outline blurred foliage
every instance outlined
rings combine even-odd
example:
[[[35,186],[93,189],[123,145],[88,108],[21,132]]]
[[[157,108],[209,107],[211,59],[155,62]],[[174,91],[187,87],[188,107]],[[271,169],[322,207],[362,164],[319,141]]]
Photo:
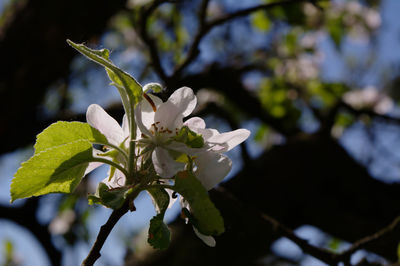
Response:
[[[384,1],[374,0],[323,0],[298,2],[252,12],[245,16],[236,17],[207,31],[196,48],[198,56],[183,69],[183,78],[196,76],[200,112],[212,103],[222,109],[210,114],[225,118],[223,110],[230,115],[225,124],[220,124],[221,128],[251,121],[254,125],[253,138],[257,145],[267,149],[282,142],[282,138],[291,137],[289,129],[297,128],[302,133],[306,133],[304,129],[311,121],[317,125],[313,132],[320,130],[327,124],[332,137],[339,139],[359,121],[366,126],[375,115],[393,115],[400,97],[398,71],[391,66],[386,66],[393,74],[378,72],[385,68],[363,60],[367,58],[376,59],[375,41],[379,37],[382,21],[380,10]],[[144,27],[154,44],[161,62],[153,62],[152,52],[143,38],[141,17],[143,11],[154,2],[130,0],[126,7],[115,15],[101,38],[98,46],[110,48],[110,57],[127,71],[134,74],[142,84],[157,81],[166,86],[167,93],[177,88],[168,86],[170,81],[174,79],[174,70],[185,61],[199,29],[202,25],[230,15],[237,11],[251,6],[244,1],[239,8],[239,2],[221,0],[209,2],[203,23],[199,21],[202,0],[170,1],[159,6],[145,22]],[[71,111],[74,102],[82,101],[82,94],[86,94],[93,102],[98,100],[91,95],[90,86],[99,86],[91,65],[76,59],[71,70],[70,81],[59,82],[49,91],[43,107],[52,116],[57,117],[59,111]],[[62,230],[52,232],[70,245],[89,240],[88,223],[94,210],[88,206],[84,198],[91,189],[91,179],[84,186],[79,187],[76,194],[64,196],[58,203],[57,215],[51,223],[56,223],[58,218],[67,221]],[[257,100],[246,106],[246,98],[236,100],[231,96],[244,94]],[[362,57],[346,52],[348,46],[365,51]],[[158,63],[166,73],[168,78],[164,80],[155,69]],[[337,250],[341,242],[335,238],[329,243],[330,249]],[[230,75],[221,77],[217,71],[225,68],[232,70]],[[340,78],[330,78],[329,74],[337,69],[342,70]],[[73,96],[74,87],[83,88],[83,93]],[[327,58],[333,58],[340,61],[341,65],[326,62]],[[252,108],[259,103],[261,108],[252,113],[248,110]],[[372,85],[364,81],[372,75],[374,81]],[[209,89],[217,93],[204,93],[203,89]],[[8,7],[2,17],[13,10]],[[259,3],[270,3],[275,1],[259,1]],[[351,60],[357,61],[351,68]],[[226,88],[217,87],[227,83]],[[201,80],[206,76],[211,80]],[[311,118],[305,119],[308,114]]]

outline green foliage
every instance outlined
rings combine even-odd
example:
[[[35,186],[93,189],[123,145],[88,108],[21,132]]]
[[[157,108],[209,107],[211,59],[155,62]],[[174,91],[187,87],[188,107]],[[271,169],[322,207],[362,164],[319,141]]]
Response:
[[[169,246],[170,240],[170,232],[167,225],[163,222],[163,219],[164,215],[160,213],[152,218],[150,221],[150,225],[148,235],[148,243],[155,248],[161,249],[165,249]]]
[[[152,199],[158,214],[151,219],[150,224],[148,235],[148,243],[155,248],[164,249],[168,247],[170,242],[170,232],[167,225],[163,221],[165,213],[168,207],[170,199],[169,195],[164,189],[158,188],[149,188],[148,191]]]
[[[337,114],[335,121],[335,125],[337,125],[343,127],[347,127],[351,125],[355,122],[354,116],[346,112],[341,112]]]
[[[398,262],[400,262],[400,241],[397,246],[397,254]]]
[[[73,191],[79,183],[84,174],[89,162],[93,161],[92,150],[92,145],[88,141],[82,140],[78,140],[66,144],[53,147],[42,151],[36,154],[21,165],[14,177],[11,184],[11,203],[17,199],[33,196],[37,196],[56,192],[69,193]]]
[[[109,58],[109,51],[106,49],[97,50],[91,49],[82,44],[77,44],[67,39],[68,44],[84,55],[91,60],[105,67],[108,75],[111,80],[113,85],[116,86],[120,93],[124,108],[129,120],[133,119],[133,111],[130,105],[135,106],[140,102],[142,97],[143,93],[141,85],[131,76],[127,73],[115,66]]]
[[[205,235],[221,235],[224,231],[224,223],[221,215],[210,199],[206,190],[197,178],[189,171],[178,172],[175,178],[175,184],[173,188],[178,193],[183,196],[190,206],[191,217],[190,222],[197,228],[199,232]]]
[[[204,141],[203,137],[199,134],[196,133],[191,130],[186,126],[183,126],[175,137],[175,140],[179,142],[185,143],[188,146],[192,148],[200,148],[204,146]]]
[[[251,18],[252,25],[258,30],[262,32],[268,32],[271,27],[271,22],[265,11],[261,10],[254,13]]]
[[[4,260],[1,265],[6,266],[10,266],[17,265],[15,261],[14,260],[14,246],[12,242],[8,239],[5,239],[3,242],[3,256]]]
[[[327,20],[326,24],[327,30],[336,47],[336,48],[340,48],[341,43],[345,33],[346,33],[346,29],[345,25],[343,25],[341,16],[337,16],[339,17],[332,18]]]
[[[256,132],[254,136],[254,140],[257,142],[261,142],[264,138],[264,136],[268,134],[270,131],[269,127],[267,125],[263,124],[261,125],[260,125]]]
[[[154,188],[150,188],[146,191],[148,191],[153,201],[153,203],[156,209],[157,213],[162,214],[164,215],[169,205],[170,198],[169,194],[165,191],[165,189],[153,187]]]
[[[106,137],[97,130],[86,123],[76,122],[70,122],[58,121],[60,122],[53,123],[37,136],[35,147],[35,153],[38,153],[47,149],[57,146],[66,144],[74,141],[81,140],[85,140],[94,143],[109,145]]]
[[[312,81],[307,84],[307,89],[310,94],[314,99],[319,101],[321,102],[321,106],[320,107],[325,109],[328,108],[332,107],[342,96],[349,89],[344,84],[336,83],[323,83],[319,81],[315,80],[316,81]]]
[[[125,187],[111,189],[105,184],[101,182],[100,182],[97,188],[95,195],[89,195],[88,198],[89,204],[100,204],[112,209],[117,209],[121,208],[125,201],[127,197],[127,192],[129,188]]]
[[[289,119],[292,122],[296,122],[300,115],[300,111],[296,108],[292,100],[288,96],[287,86],[283,79],[264,79],[261,85],[261,89],[259,94],[261,102],[264,108],[273,116],[277,118],[281,118],[285,117]]]

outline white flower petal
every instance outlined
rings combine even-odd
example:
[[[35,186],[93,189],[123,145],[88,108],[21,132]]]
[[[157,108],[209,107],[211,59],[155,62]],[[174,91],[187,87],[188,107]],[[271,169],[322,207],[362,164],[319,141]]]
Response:
[[[216,148],[212,150],[214,150],[220,152],[225,152],[230,150],[247,139],[250,135],[250,131],[246,129],[238,129],[233,131],[232,131],[215,135],[209,138],[207,141],[211,143],[218,144]]]
[[[197,166],[195,173],[195,175],[200,181],[207,190],[211,189],[221,182],[230,171],[232,166],[232,161],[226,156],[218,153],[210,152],[205,152],[195,157],[195,163]]]
[[[184,122],[184,125],[188,126],[191,129],[205,129],[206,123],[205,125],[205,121],[202,118],[198,117],[193,117]]]
[[[181,128],[183,124],[183,116],[181,108],[169,101],[166,102],[160,105],[155,114],[154,119],[154,123],[157,123],[158,128],[168,129],[173,132],[177,129]]]
[[[185,117],[192,113],[192,112],[196,106],[197,102],[197,99],[193,92],[191,88],[186,87],[182,87],[174,92],[170,97],[167,102],[172,102],[175,106],[179,106],[180,110],[181,110],[184,117]]]
[[[192,148],[181,142],[172,141],[172,142],[168,144],[169,145],[165,147],[170,150],[176,151],[187,154],[187,155],[194,156],[201,153],[206,151],[208,149],[204,148]]]
[[[154,168],[156,172],[160,177],[167,178],[174,176],[177,172],[183,170],[186,164],[178,162],[174,160],[166,149],[160,147],[156,147],[152,154],[152,159],[154,166]]]
[[[122,128],[124,135],[125,138],[130,135],[129,123],[126,113],[123,117],[122,126]]]
[[[183,117],[187,116],[192,112],[195,107],[197,103],[197,99],[193,92],[190,88],[186,87],[182,87],[174,92],[169,98],[168,100],[160,105],[155,114],[154,121],[160,123],[159,126],[174,131],[181,128],[183,124]]]
[[[125,176],[120,170],[116,169],[113,176],[112,177],[109,182],[109,178],[110,170],[108,171],[108,175],[102,182],[108,186],[110,188],[116,188],[124,186],[126,182],[126,178]]]
[[[195,233],[197,236],[198,237],[207,245],[211,247],[215,247],[216,246],[216,242],[215,240],[212,236],[208,236],[204,235],[201,233],[193,226],[193,229]]]
[[[90,162],[87,168],[86,168],[84,176],[88,174],[89,173],[103,164],[104,163],[98,162]]]
[[[142,107],[142,111],[148,113],[152,112],[154,113],[153,107],[147,99],[143,98],[143,99],[141,102]],[[152,94],[146,94],[152,101],[157,109],[163,102],[160,98]]]
[[[207,141],[214,136],[221,134],[215,129],[208,128],[204,128],[204,129],[199,128],[197,129],[193,129],[196,133],[201,134],[204,140]]]
[[[146,98],[142,98],[144,99],[140,102],[141,114],[141,120],[144,126],[149,129],[154,122],[155,111],[154,111],[153,107]],[[154,106],[157,110],[162,103],[163,103],[161,99],[151,94],[147,94],[154,104]]]
[[[107,139],[110,143],[118,146],[124,139],[124,133],[121,127],[116,120],[109,115],[103,108],[96,104],[93,104],[88,107],[86,117],[87,121],[90,125],[98,130],[104,135],[105,135]]]
[[[143,123],[142,119],[143,117],[141,109],[141,104],[138,104],[134,111],[135,115],[136,124],[140,132],[140,134],[137,135],[138,138],[141,138],[141,132],[142,133],[146,135],[151,136],[151,134],[149,130]]]

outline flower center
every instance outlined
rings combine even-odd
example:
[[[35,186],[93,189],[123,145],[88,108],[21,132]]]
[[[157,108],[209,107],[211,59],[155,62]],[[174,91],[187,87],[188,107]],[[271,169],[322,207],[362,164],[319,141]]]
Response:
[[[151,125],[149,130],[153,137],[153,140],[156,145],[161,145],[168,141],[168,139],[172,137],[174,132],[168,128],[164,128],[163,126],[160,126],[160,122],[159,121],[152,124]],[[179,129],[177,128],[175,128],[175,135],[178,135]]]

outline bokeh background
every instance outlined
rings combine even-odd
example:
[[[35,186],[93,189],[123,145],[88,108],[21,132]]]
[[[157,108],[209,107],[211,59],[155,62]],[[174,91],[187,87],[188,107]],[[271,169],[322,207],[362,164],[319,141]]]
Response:
[[[114,229],[102,250],[102,255],[96,265],[325,265],[330,262],[305,249],[308,244],[294,244],[278,226],[292,229],[296,237],[307,240],[309,244],[335,254],[354,248],[344,260],[351,265],[386,265],[398,261],[398,245],[400,241],[400,228],[396,219],[400,214],[400,92],[400,0],[242,0],[178,0],[174,1],[122,0],[0,0],[0,7],[0,247],[0,265],[79,265],[88,253],[100,227],[107,219],[112,210],[87,204],[86,195],[93,192],[97,183],[106,176],[107,168],[100,168],[85,178],[73,195],[57,194],[17,201],[11,206],[9,192],[11,180],[21,162],[31,157],[36,134],[55,121],[84,121],[87,105],[98,103],[120,122],[123,112],[117,90],[110,85],[103,69],[84,58],[66,44],[66,39],[83,43],[95,49],[108,48],[115,64],[132,74],[140,83],[159,82],[165,89],[159,96],[165,100],[177,87],[190,86],[198,96],[198,106],[193,115],[203,117],[209,127],[224,131],[245,127],[253,133],[247,142],[228,154],[234,163],[232,171],[220,187],[209,193],[224,217],[227,231],[217,239],[217,248],[206,247],[179,216],[179,206],[173,206],[166,214],[173,236],[170,248],[163,252],[152,250],[146,243],[148,222],[155,212],[149,197],[143,193],[135,203],[137,211],[124,216]],[[265,219],[265,214],[278,224]]]

